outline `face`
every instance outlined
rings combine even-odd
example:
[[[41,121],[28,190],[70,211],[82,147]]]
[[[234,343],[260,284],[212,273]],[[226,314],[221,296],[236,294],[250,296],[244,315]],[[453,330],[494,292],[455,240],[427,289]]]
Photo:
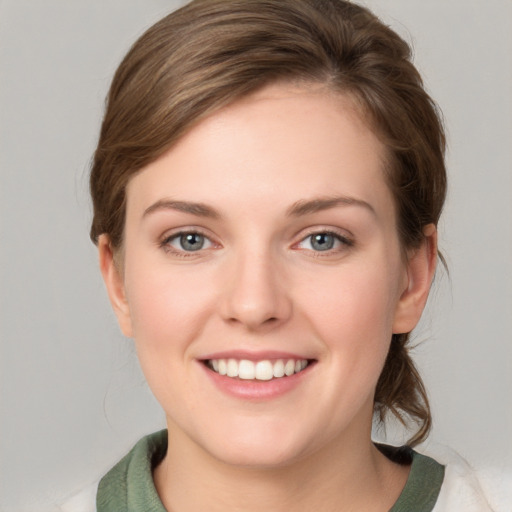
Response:
[[[105,236],[100,244],[102,267],[109,292],[124,334],[134,337],[143,372],[166,413],[170,436],[228,463],[260,466],[281,465],[349,441],[369,440],[375,387],[387,353],[392,333],[409,331],[419,319],[426,295],[421,287],[425,264],[404,263],[397,233],[394,203],[383,173],[385,149],[345,98],[317,87],[299,89],[277,84],[230,106],[201,122],[166,154],[133,177],[128,186],[122,274],[115,269]]]

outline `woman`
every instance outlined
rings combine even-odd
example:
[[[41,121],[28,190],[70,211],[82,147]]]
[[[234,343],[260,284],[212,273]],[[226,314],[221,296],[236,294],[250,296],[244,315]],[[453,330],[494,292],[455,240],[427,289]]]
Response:
[[[461,488],[442,464],[411,449],[427,437],[432,422],[425,390],[407,350],[409,333],[419,321],[437,265],[437,225],[445,197],[444,134],[435,106],[424,90],[405,43],[364,8],[341,0],[229,1],[196,0],[162,20],[137,41],[120,66],[113,81],[91,175],[94,217],[90,236],[98,246],[102,274],[123,334],[134,338],[143,372],[167,416],[167,430],[145,438],[98,483],[97,510],[305,510],[453,510]],[[371,440],[372,417],[383,421],[389,412],[414,431],[407,447],[376,446]],[[487,510],[485,503],[473,494],[474,510]]]

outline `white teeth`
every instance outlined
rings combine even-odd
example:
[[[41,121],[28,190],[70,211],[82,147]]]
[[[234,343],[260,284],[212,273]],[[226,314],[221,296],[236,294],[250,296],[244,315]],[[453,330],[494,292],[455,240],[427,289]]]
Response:
[[[248,360],[241,360],[239,364],[238,371],[238,375],[240,379],[249,380],[253,380],[255,377],[255,366],[253,362]]]
[[[227,364],[225,360],[223,359],[219,360],[218,361],[218,368],[219,366],[218,373],[221,375],[226,375],[227,373]]]
[[[285,365],[285,374],[286,376],[290,376],[294,374],[295,370],[295,361],[293,360],[288,360]]]
[[[238,363],[237,361],[233,359],[229,359],[227,362],[227,376],[230,377],[238,377]]]
[[[260,361],[256,363],[256,380],[271,380],[273,377],[273,364],[269,361]]]
[[[217,373],[233,378],[239,378],[245,380],[255,380],[267,381],[273,378],[281,378],[285,376],[290,376],[303,370],[309,365],[306,359],[293,360],[295,359],[284,360],[280,359],[275,361],[263,360],[255,362],[248,360],[238,360],[232,359],[213,359],[208,361],[209,367]]]
[[[285,369],[283,360],[279,360],[274,363],[273,368],[273,376],[277,378],[283,377],[285,374]],[[306,364],[307,366],[307,361]]]

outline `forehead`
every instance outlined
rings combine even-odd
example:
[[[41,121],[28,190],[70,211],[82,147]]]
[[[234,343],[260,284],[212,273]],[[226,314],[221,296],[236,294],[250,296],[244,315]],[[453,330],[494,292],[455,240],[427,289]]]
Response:
[[[286,84],[277,84],[265,88],[216,112],[193,128],[164,155],[138,173],[129,183],[127,192],[129,209],[142,209],[166,195],[183,199],[224,205],[254,201],[273,207],[278,203],[284,206],[308,196],[346,195],[382,204],[383,195],[389,197],[384,174],[386,149],[374,134],[350,97],[332,92],[322,85],[301,86]]]

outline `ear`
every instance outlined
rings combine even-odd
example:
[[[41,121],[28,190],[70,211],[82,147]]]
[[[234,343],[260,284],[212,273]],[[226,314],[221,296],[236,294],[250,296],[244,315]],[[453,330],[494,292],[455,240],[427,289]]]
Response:
[[[101,234],[98,241],[99,262],[100,268],[107,291],[114,311],[117,317],[120,328],[124,335],[128,337],[132,337],[132,326],[129,307],[126,297],[125,292],[124,280],[121,272],[116,263],[110,239],[107,234]]]
[[[436,228],[433,224],[429,224],[424,229],[424,239],[419,248],[408,255],[405,284],[396,309],[393,327],[393,334],[406,333],[412,331],[419,321],[426,303],[435,271],[437,260],[437,232]]]

